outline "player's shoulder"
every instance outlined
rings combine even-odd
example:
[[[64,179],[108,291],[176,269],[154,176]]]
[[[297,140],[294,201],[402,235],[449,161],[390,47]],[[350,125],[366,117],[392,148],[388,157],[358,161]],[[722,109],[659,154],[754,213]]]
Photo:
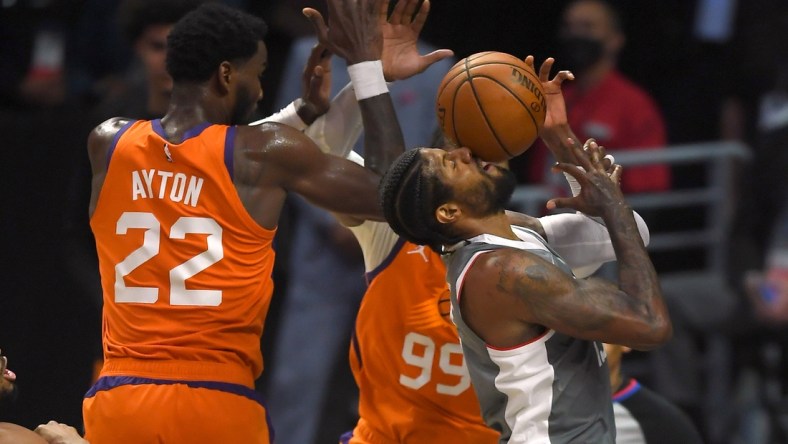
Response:
[[[492,272],[502,272],[512,267],[517,268],[528,264],[533,255],[525,250],[506,246],[500,246],[489,243],[489,248],[479,244],[480,248],[471,255],[468,259],[468,274],[477,274],[481,276],[492,276]]]
[[[91,141],[109,141],[113,139],[117,133],[120,130],[131,122],[135,121],[135,119],[125,117],[112,117],[98,124],[91,132],[89,136]]]
[[[240,125],[236,127],[236,146],[244,147],[245,150],[256,153],[269,153],[274,154],[282,150],[286,151],[303,146],[307,137],[300,131],[288,125],[275,122],[264,122],[257,125]]]

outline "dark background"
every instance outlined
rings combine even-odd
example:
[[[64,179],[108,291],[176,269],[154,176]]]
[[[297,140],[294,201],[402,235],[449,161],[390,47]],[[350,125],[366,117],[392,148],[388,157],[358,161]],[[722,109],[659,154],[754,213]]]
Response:
[[[115,32],[113,11],[117,1],[53,0],[43,9],[23,0],[0,10],[0,194],[2,198],[0,282],[0,346],[19,378],[20,397],[14,408],[0,413],[0,419],[32,427],[53,418],[77,426],[81,425],[81,400],[90,383],[101,332],[100,309],[94,296],[84,289],[93,272],[73,245],[90,241],[87,214],[89,184],[81,173],[88,167],[84,141],[90,129],[100,122],[90,120],[91,110],[101,97],[99,82],[124,70],[132,54]],[[725,100],[737,98],[745,111],[745,141],[754,145],[755,106],[761,93],[772,87],[784,40],[777,39],[785,22],[786,2],[778,0],[740,1],[732,40],[708,43],[694,38],[692,31],[697,1],[680,0],[618,1],[628,41],[620,60],[621,71],[651,92],[665,115],[670,144],[720,139],[720,109]],[[422,36],[434,45],[453,49],[458,59],[479,51],[498,50],[521,56],[533,54],[539,62],[554,52],[557,23],[565,1],[497,0],[493,1],[433,0],[431,15]],[[68,37],[66,63],[67,86],[64,98],[53,105],[32,104],[20,98],[16,90],[30,63],[30,28],[48,20],[65,29]],[[310,30],[296,12],[303,6],[323,7],[319,1],[231,2],[263,17],[270,24],[269,71],[263,80],[267,94],[260,105],[260,115],[270,114],[281,69],[291,38]],[[286,284],[286,270],[277,270],[277,294]],[[272,331],[279,302],[275,299],[267,332]],[[692,182],[692,176],[680,175],[675,180]]]

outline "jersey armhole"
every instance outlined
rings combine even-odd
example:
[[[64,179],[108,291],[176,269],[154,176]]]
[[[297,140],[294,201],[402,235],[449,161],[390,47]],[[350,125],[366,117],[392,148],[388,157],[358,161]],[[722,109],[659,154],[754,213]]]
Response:
[[[225,137],[224,156],[224,160],[225,166],[228,172],[231,181],[234,181],[234,147],[236,132],[236,126],[228,126]]]
[[[122,136],[137,120],[130,120],[118,130],[114,136],[110,146],[107,152],[106,164],[106,168],[109,169],[110,162],[119,141]]]

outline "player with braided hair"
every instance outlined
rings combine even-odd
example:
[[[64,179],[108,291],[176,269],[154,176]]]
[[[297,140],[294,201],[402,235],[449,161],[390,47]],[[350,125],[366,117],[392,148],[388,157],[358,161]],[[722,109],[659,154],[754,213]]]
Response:
[[[615,443],[615,430],[605,355],[600,341],[617,343],[644,350],[659,346],[671,337],[671,325],[654,270],[644,246],[633,211],[626,204],[618,183],[622,167],[604,165],[604,152],[592,140],[582,149],[569,133],[559,131],[543,138],[561,162],[555,167],[575,179],[580,186],[577,196],[549,200],[548,208],[574,208],[589,216],[601,217],[619,263],[619,284],[595,278],[579,279],[574,275],[568,254],[558,251],[537,231],[513,227],[504,206],[513,191],[509,171],[475,158],[468,149],[423,148],[401,155],[381,181],[380,197],[388,223],[407,241],[439,248],[446,262],[453,321],[457,327],[466,364],[487,425],[501,433],[500,442],[578,442]],[[550,112],[565,118],[563,100],[555,102],[556,89],[545,87]],[[553,227],[550,233],[544,225],[547,240],[566,231]],[[587,246],[570,248],[567,253],[591,250]],[[449,191],[435,192],[435,181]],[[549,116],[544,126],[553,126]]]
[[[350,362],[359,390],[359,420],[354,430],[342,438],[352,444],[379,443],[497,443],[501,434],[485,425],[479,411],[479,402],[471,386],[455,327],[449,319],[450,293],[445,280],[446,269],[439,255],[432,249],[424,246],[432,235],[426,224],[415,223],[410,210],[423,213],[430,199],[437,195],[451,196],[440,181],[420,181],[414,174],[411,188],[382,187],[383,200],[400,199],[403,208],[385,207],[388,224],[356,217],[340,216],[340,220],[351,229],[361,245],[366,265],[368,287],[360,307],[350,349]],[[515,213],[507,213],[517,233],[535,231],[547,238],[551,247],[561,252],[582,277],[588,275],[603,262],[616,259],[605,226],[581,214],[560,214],[537,219]],[[553,62],[549,58],[540,73],[544,88],[551,93],[548,97],[550,113],[542,137],[560,159],[568,154],[553,142],[572,135],[566,122],[560,83],[571,76],[563,72],[548,81],[548,74]],[[339,141],[324,144],[325,135],[309,129],[305,132],[318,141],[322,149],[363,163],[363,159],[349,150],[355,139]],[[342,113],[342,119],[333,119],[349,127],[360,119],[351,104],[343,103],[344,90],[335,100],[325,119],[332,119],[333,114]],[[420,150],[410,150],[401,155],[404,160],[391,166],[385,176],[401,178],[414,172],[410,162],[417,160]],[[644,222],[638,216],[638,227],[647,243],[648,233]],[[586,252],[579,251],[578,245],[585,245]]]

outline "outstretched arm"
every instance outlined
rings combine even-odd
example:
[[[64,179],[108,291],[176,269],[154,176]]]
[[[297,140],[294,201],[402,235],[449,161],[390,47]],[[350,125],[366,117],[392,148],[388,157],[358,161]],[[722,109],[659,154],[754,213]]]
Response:
[[[559,162],[573,163],[577,162],[572,152],[572,147],[565,142],[569,139],[577,141],[577,137],[573,132],[568,123],[566,107],[561,88],[562,84],[565,80],[574,80],[574,75],[569,71],[559,71],[552,79],[548,78],[555,61],[551,56],[543,62],[539,70],[539,78],[544,90],[547,108],[547,112],[544,125],[539,135],[541,139]],[[525,58],[525,63],[535,70],[534,65],[534,57],[529,55]]]
[[[381,59],[383,46],[382,27],[386,20],[387,1],[379,0],[361,0],[354,2],[343,0],[328,0],[330,27],[326,25],[321,15],[314,9],[306,8],[304,12],[315,27],[319,41],[335,54],[342,57],[347,61],[349,74],[353,82],[356,96],[359,101],[365,133],[365,145],[368,149],[365,167],[381,175],[395,158],[404,151],[404,141],[383,74]]]
[[[602,163],[599,152],[594,144],[587,155],[576,145],[573,153],[585,170],[581,171],[574,165],[563,163],[559,167],[573,176],[583,185],[579,197],[555,199],[549,204],[554,207],[572,207],[590,215],[601,216],[607,225],[613,246],[619,261],[619,285],[600,279],[576,280],[554,265],[529,252],[511,249],[497,250],[493,253],[482,255],[465,278],[465,292],[486,293],[491,305],[525,323],[545,326],[574,337],[626,345],[636,349],[650,349],[668,341],[672,330],[667,309],[663,300],[656,273],[643,244],[632,212],[624,200],[618,184],[620,168],[609,176]]]

